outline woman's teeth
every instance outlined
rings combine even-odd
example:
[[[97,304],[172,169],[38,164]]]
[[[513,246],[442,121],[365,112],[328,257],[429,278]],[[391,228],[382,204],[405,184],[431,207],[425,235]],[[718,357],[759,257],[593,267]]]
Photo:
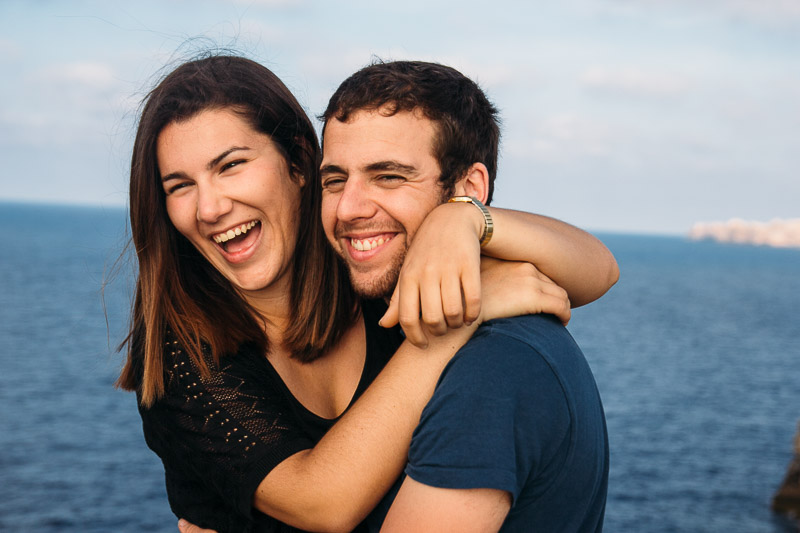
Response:
[[[351,239],[351,244],[356,250],[361,251],[368,251],[376,248],[382,245],[390,240],[390,238],[384,238],[382,237],[377,239],[371,240],[365,240]]]
[[[251,221],[240,226],[230,229],[226,232],[213,236],[213,239],[216,243],[221,244],[226,242],[238,236],[246,233],[256,225],[258,221]]]

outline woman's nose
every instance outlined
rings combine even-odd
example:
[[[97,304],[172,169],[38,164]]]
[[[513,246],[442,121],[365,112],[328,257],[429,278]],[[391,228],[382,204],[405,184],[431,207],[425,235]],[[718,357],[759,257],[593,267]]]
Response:
[[[198,185],[197,211],[197,220],[205,223],[215,223],[232,209],[233,201],[220,189],[212,184]]]

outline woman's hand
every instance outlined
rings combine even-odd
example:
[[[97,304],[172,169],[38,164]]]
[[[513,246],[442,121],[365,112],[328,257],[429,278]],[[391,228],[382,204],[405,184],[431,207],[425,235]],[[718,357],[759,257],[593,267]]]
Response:
[[[547,313],[555,315],[565,325],[569,322],[571,315],[570,301],[566,291],[551,280],[530,263],[506,261],[483,257],[481,262],[482,300],[482,310],[480,321],[530,314]]]
[[[479,317],[481,309],[481,261],[479,237],[483,229],[483,216],[471,205],[450,203],[438,206],[428,215],[413,237],[413,241],[406,255],[389,308],[380,323],[385,327],[391,327],[399,322],[408,340],[419,347],[425,347],[428,342],[425,331],[433,335],[442,335],[450,328],[458,328],[465,324],[470,324]]]
[[[204,529],[191,523],[184,519],[180,519],[178,522],[178,528],[181,533],[218,533],[214,530]]]
[[[442,335],[450,328],[458,328],[465,324],[470,324],[480,316],[487,319],[537,313],[550,313],[556,315],[565,325],[570,319],[570,301],[567,293],[529,262],[504,262],[482,257],[479,241],[484,222],[479,210],[465,203],[447,203],[438,206],[428,215],[415,234],[401,270],[398,283],[392,296],[389,308],[381,321],[381,326],[390,327],[399,322],[410,342],[419,347],[427,347],[428,339],[426,335]],[[525,221],[534,215],[497,212],[510,218],[506,226],[519,218]],[[492,298],[492,307],[482,315],[482,296]],[[482,290],[482,277],[492,280],[493,288]],[[554,220],[555,227],[559,228],[564,224]],[[518,242],[520,248],[531,244]],[[578,229],[569,230],[583,235]],[[514,230],[518,234],[525,234],[520,230]]]

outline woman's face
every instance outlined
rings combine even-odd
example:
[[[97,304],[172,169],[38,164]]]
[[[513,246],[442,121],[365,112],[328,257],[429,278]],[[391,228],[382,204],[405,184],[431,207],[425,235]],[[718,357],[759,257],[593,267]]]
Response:
[[[268,289],[271,294],[283,295],[287,293],[291,277],[290,270],[296,241],[302,180],[293,180],[287,162],[268,136],[255,130],[239,115],[229,109],[205,110],[185,121],[171,123],[162,130],[157,140],[157,156],[169,218],[178,231],[186,237],[209,262],[235,286],[245,292]]]

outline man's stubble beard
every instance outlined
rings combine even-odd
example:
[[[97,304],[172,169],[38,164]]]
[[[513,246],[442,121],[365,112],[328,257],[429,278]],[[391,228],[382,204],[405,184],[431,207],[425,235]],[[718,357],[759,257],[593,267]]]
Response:
[[[359,272],[344,260],[342,254],[338,254],[347,268],[351,284],[356,293],[361,297],[367,299],[390,298],[396,286],[405,257],[408,248],[404,248],[401,252],[396,255],[383,273],[377,277],[373,277],[366,273]]]
[[[376,279],[365,276],[363,280],[357,273],[359,279],[355,279],[354,271],[358,272],[345,258],[345,251],[336,246],[334,248],[341,261],[343,261],[347,269],[351,285],[358,296],[367,299],[384,298],[388,300],[392,295],[399,279],[399,275],[403,265],[409,246],[407,229],[400,224],[400,229],[406,236],[406,241],[403,248],[392,260],[387,270]],[[436,206],[446,203],[453,194],[455,187],[454,183],[446,190],[439,188],[439,202]],[[337,239],[339,232],[337,227]]]

